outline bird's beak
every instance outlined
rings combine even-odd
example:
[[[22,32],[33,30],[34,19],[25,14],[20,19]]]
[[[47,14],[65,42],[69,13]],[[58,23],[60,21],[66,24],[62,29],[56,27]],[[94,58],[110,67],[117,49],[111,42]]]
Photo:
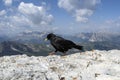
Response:
[[[45,38],[44,41],[47,41],[49,39]]]

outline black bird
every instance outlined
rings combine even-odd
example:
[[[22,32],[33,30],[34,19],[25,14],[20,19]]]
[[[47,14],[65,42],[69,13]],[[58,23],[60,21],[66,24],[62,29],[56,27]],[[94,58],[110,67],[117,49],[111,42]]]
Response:
[[[67,40],[61,37],[54,35],[56,34],[50,33],[49,35],[48,33],[46,40],[50,40],[51,45],[55,48],[55,51],[50,54],[53,54],[58,51],[64,53],[64,56],[68,50],[72,48],[77,48],[75,49],[83,50],[83,46],[77,45],[73,42],[69,40]]]

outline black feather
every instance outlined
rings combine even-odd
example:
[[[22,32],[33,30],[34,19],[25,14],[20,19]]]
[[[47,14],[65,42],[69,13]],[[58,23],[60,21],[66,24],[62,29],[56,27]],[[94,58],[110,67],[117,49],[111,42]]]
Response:
[[[81,50],[83,50],[83,46],[78,45],[74,45],[76,46],[72,46],[75,48]]]
[[[65,53],[67,51],[72,48],[77,48],[75,49],[83,50],[83,46],[77,45],[73,42],[69,40],[67,40],[61,37],[54,35],[56,34],[51,33],[47,35],[47,39],[50,40],[51,45],[56,49],[55,52],[57,52],[57,51]]]

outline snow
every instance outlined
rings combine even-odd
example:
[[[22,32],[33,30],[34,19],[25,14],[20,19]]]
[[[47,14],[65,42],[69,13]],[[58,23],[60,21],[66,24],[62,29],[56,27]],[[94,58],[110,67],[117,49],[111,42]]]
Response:
[[[92,51],[88,51],[80,53],[75,53],[70,55],[64,56],[55,55],[43,57],[44,56],[37,56],[39,57],[32,56],[30,57],[26,55],[20,55],[8,56],[0,57],[0,80],[61,80],[83,80],[120,80],[120,50],[113,50],[105,51],[96,50]]]

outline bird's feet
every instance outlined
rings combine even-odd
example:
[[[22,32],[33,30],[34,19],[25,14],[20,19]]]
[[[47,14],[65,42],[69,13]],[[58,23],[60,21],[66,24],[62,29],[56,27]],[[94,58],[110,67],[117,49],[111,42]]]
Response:
[[[61,58],[67,58],[67,56],[61,56]]]
[[[49,53],[49,55],[54,55],[55,53],[56,52],[53,52]]]
[[[93,52],[94,52],[94,49],[90,50]]]
[[[64,53],[60,56],[63,58],[64,58],[68,57],[66,55],[68,54]]]

